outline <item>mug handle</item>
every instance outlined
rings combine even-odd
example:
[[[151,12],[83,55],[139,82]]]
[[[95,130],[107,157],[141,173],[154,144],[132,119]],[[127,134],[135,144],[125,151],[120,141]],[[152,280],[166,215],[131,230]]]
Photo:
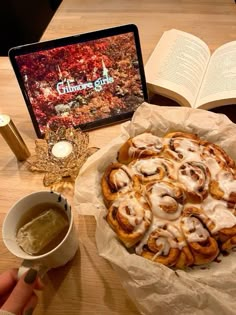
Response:
[[[31,268],[36,269],[38,272],[39,277],[42,279],[45,275],[50,269],[50,268],[45,265],[37,263],[38,262],[34,261],[36,262],[28,260],[23,260],[23,261],[20,267],[19,266],[18,275],[18,279],[20,279],[24,273],[28,271]]]

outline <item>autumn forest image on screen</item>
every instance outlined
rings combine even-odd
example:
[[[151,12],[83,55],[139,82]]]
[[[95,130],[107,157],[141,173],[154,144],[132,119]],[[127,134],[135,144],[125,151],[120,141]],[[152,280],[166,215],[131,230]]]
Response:
[[[79,125],[129,112],[135,110],[143,101],[143,94],[141,80],[139,70],[139,64],[134,40],[133,33],[113,36],[107,38],[94,40],[87,42],[65,46],[19,56],[15,57],[21,74],[23,78],[26,90],[41,132],[44,133],[46,126],[55,129],[62,125],[67,127]]]

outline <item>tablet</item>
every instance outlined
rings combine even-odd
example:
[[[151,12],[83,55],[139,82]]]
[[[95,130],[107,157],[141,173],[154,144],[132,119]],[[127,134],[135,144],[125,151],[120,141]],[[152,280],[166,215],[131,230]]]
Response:
[[[139,37],[136,25],[130,24],[68,37],[11,48],[9,52],[9,57],[38,137],[43,139],[46,127],[55,130],[61,126],[80,128],[85,131],[129,119],[140,104],[147,100],[147,91]]]

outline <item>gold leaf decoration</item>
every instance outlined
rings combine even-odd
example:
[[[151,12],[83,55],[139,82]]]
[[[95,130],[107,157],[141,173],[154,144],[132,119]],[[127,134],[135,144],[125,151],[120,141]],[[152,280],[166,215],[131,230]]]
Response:
[[[78,175],[80,169],[87,159],[87,158],[99,149],[95,147],[88,147],[89,143],[89,136],[87,132],[83,132],[79,129],[60,127],[55,132],[50,129],[46,130],[44,139],[36,139],[35,144],[35,155],[31,155],[27,160],[28,168],[32,171],[36,171],[45,173],[43,181],[44,186],[51,186],[57,183],[61,182],[66,178],[70,178],[73,182]],[[60,141],[68,141],[72,146],[72,151],[69,155],[64,158],[59,158],[53,155],[52,150],[53,146]]]

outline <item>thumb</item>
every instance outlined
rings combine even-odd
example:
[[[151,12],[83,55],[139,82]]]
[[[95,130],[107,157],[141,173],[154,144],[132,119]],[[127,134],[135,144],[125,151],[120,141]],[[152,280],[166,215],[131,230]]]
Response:
[[[9,297],[2,307],[2,309],[16,314],[21,313],[22,311],[29,302],[34,294],[34,289],[37,284],[37,277],[38,273],[37,270],[33,269],[29,269],[26,273],[26,274],[22,276],[9,296]],[[36,303],[36,304],[31,306],[36,306],[37,302],[35,299]]]

